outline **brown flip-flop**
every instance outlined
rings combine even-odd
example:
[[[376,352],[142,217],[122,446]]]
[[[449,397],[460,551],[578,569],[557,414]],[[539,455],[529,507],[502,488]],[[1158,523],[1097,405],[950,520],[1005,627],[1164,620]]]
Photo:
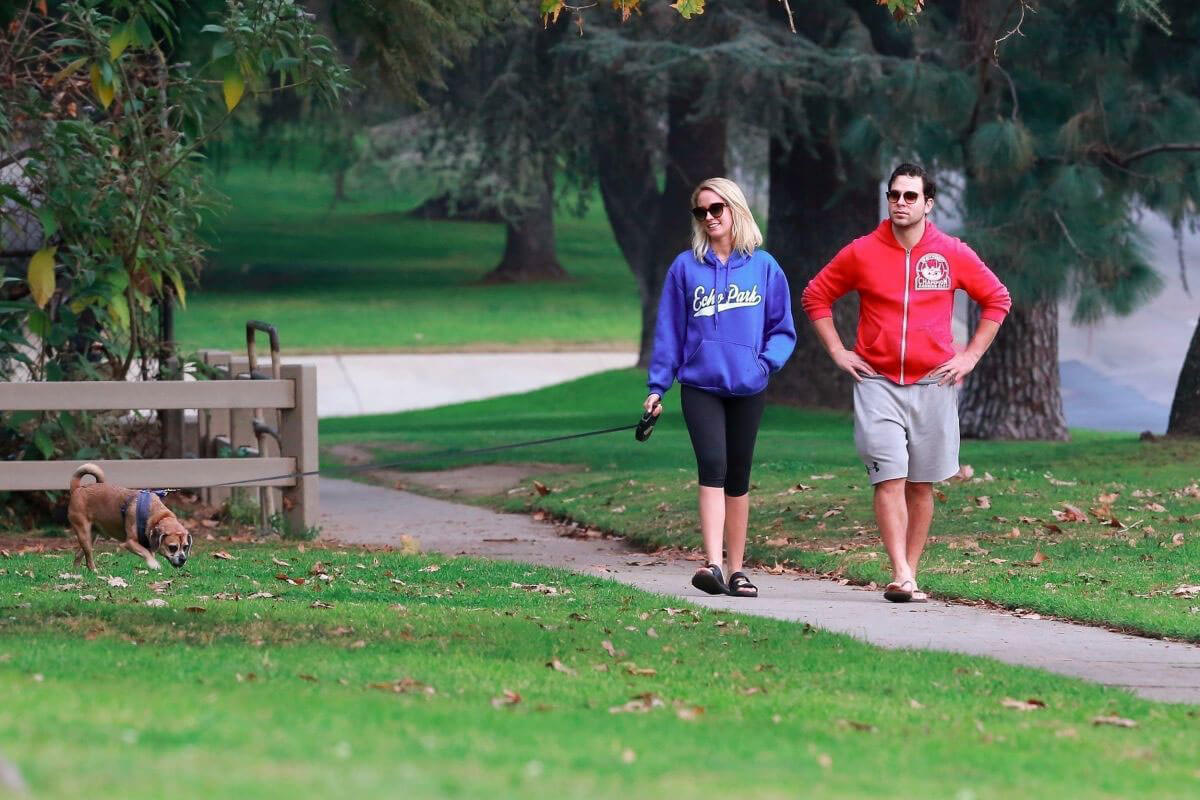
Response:
[[[915,590],[915,583],[911,580],[906,580],[901,582],[891,582],[885,587],[884,598],[890,602],[899,603],[912,601]],[[911,590],[904,587],[912,587]]]

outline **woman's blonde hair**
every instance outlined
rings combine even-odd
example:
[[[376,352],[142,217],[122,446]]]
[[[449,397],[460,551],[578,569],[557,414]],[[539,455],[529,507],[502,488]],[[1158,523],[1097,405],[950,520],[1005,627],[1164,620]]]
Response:
[[[756,223],[742,191],[738,185],[727,178],[718,177],[708,179],[700,183],[693,192],[691,198],[692,207],[696,207],[700,192],[707,189],[717,194],[725,201],[727,209],[732,216],[732,240],[733,250],[748,255],[763,244],[763,236]],[[705,255],[710,248],[709,238],[703,220],[697,220],[693,217],[692,251],[697,261],[703,261]]]

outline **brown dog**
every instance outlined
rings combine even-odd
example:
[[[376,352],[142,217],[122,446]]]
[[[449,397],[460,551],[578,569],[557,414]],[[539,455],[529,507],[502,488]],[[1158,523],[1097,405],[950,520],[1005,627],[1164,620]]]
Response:
[[[119,546],[142,557],[149,568],[157,570],[161,568],[153,553],[160,552],[175,567],[181,567],[187,560],[191,545],[191,534],[157,496],[151,493],[145,498],[140,498],[141,492],[105,483],[103,472],[96,464],[80,465],[71,479],[68,518],[81,548],[74,561],[77,566],[84,558],[90,571],[96,571],[93,555],[93,542],[101,535],[120,540]],[[91,475],[97,482],[84,486],[80,484],[84,475]],[[143,523],[139,531],[139,504],[142,508]]]

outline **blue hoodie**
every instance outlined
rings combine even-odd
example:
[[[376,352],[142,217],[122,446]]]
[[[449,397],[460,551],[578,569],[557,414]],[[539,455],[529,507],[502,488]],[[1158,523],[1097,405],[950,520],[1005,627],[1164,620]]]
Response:
[[[780,370],[792,352],[796,340],[789,289],[785,275],[773,257],[761,249],[747,255],[735,251],[723,264],[710,249],[701,263],[687,250],[674,260],[665,279],[657,317],[653,354],[648,372],[648,391],[664,396],[674,381],[725,396],[753,395],[765,389],[769,375]]]

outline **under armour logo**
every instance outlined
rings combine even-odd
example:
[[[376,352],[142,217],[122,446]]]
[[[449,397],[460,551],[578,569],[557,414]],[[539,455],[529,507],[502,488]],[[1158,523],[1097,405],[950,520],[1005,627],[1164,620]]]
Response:
[[[873,471],[876,473],[880,472],[880,468],[877,461],[873,461],[870,465],[866,465],[866,470],[869,475]]]

